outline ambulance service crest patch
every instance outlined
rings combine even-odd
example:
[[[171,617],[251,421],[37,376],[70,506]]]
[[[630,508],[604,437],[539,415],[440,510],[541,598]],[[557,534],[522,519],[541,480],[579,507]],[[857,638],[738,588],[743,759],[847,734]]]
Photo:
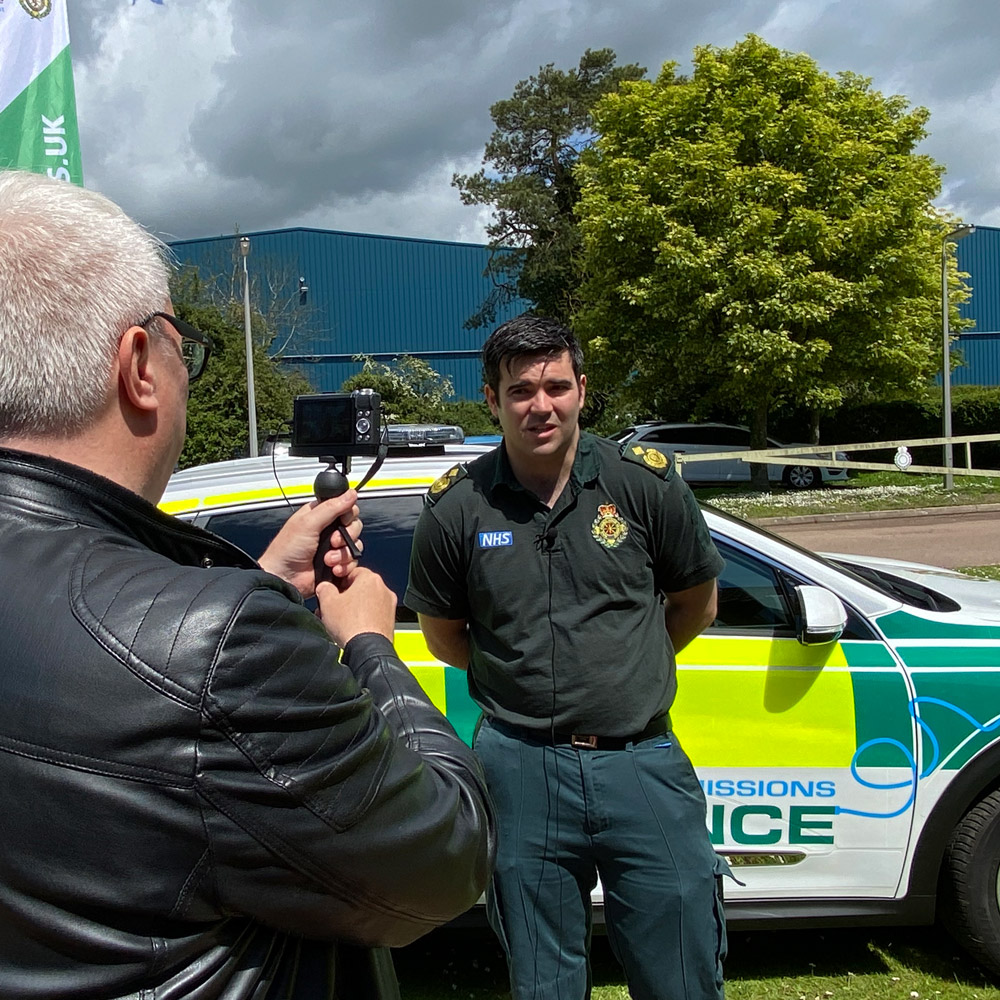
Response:
[[[619,515],[615,504],[604,504],[598,506],[598,515],[592,523],[592,534],[595,540],[603,546],[609,549],[617,548],[626,538],[629,532],[629,527],[626,521]]]

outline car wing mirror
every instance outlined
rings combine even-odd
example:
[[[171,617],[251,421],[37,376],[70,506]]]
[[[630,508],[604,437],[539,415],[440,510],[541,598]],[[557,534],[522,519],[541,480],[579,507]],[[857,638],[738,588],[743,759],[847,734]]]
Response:
[[[847,623],[847,614],[844,604],[838,596],[825,588],[813,585],[802,585],[794,587],[799,609],[799,618],[797,624],[797,638],[802,645],[814,645],[834,642],[842,635]]]

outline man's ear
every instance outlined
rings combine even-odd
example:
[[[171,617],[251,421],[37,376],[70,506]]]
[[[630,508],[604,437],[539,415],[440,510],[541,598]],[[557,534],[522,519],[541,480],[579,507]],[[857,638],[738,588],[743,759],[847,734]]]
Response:
[[[484,393],[486,401],[493,416],[498,418],[498,404],[496,395],[490,386],[486,385],[484,388]]]
[[[136,409],[147,411],[155,410],[159,404],[156,394],[156,381],[154,373],[152,336],[143,327],[133,326],[128,329],[120,340],[118,350],[118,369],[120,389],[123,394]]]

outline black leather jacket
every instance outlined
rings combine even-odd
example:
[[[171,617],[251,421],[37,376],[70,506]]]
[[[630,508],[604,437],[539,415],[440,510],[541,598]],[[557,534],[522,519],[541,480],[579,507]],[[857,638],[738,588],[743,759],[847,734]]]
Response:
[[[400,946],[469,908],[487,884],[492,861],[492,820],[479,766],[382,636],[362,635],[349,642],[342,657],[296,593],[224,540],[172,518],[115,484],[67,464],[0,448],[0,998],[80,998],[346,998],[394,988],[385,954],[343,945]]]

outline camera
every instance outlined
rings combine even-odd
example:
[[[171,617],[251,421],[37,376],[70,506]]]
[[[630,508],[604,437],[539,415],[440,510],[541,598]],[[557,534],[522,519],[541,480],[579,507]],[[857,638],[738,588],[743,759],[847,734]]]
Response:
[[[288,453],[293,456],[332,459],[344,461],[353,456],[377,456],[382,442],[381,396],[369,389],[362,389],[351,392],[336,392],[297,396],[294,401],[291,444]]]

